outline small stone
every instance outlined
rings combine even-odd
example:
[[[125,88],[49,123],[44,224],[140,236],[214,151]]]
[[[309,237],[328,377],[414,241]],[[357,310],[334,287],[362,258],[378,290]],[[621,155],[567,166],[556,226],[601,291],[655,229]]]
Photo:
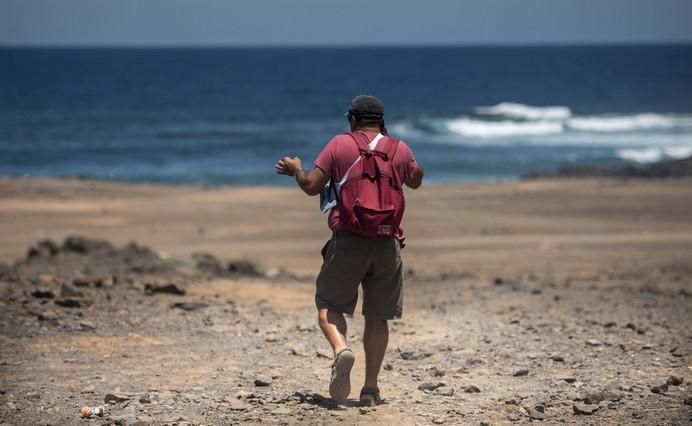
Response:
[[[41,394],[37,392],[30,392],[25,395],[26,399],[34,401],[40,400],[41,398]]]
[[[384,370],[388,371],[392,371],[393,369],[393,368],[392,364],[388,363],[386,363],[383,367]]]
[[[595,339],[588,339],[584,342],[589,346],[594,347],[601,346],[602,344],[599,340]]]
[[[564,376],[559,378],[561,379],[560,380],[564,381],[571,384],[576,382],[576,378],[572,376]]]
[[[525,369],[520,369],[515,371],[513,374],[514,377],[519,377],[526,376],[529,374],[529,370],[524,368]]]
[[[444,418],[440,417],[436,417],[431,421],[435,424],[444,424],[446,420]]]
[[[670,354],[675,357],[684,357],[684,353],[683,350],[677,347],[670,350]]]
[[[684,380],[682,377],[672,375],[666,380],[666,384],[673,386],[678,386],[682,384]]]
[[[192,311],[208,307],[208,304],[201,302],[178,302],[170,305],[171,308],[178,308],[187,311]]]
[[[605,329],[606,328],[611,328],[617,326],[617,323],[614,321],[609,321],[604,324]]]
[[[272,415],[287,415],[292,413],[292,411],[290,408],[286,407],[279,407],[271,412]]]
[[[114,404],[126,401],[130,399],[130,398],[109,393],[105,395],[104,400],[105,403],[110,403]]]
[[[465,386],[464,391],[466,393],[480,393],[481,391],[477,386],[473,385],[470,385],[466,387]]]
[[[82,277],[78,277],[73,279],[72,284],[77,287],[87,287],[91,284],[93,279],[91,278]]]
[[[405,360],[418,360],[426,358],[431,356],[434,354],[427,352],[420,352],[414,349],[406,348],[399,348],[400,357]]]
[[[77,298],[62,298],[60,299],[56,299],[54,302],[56,305],[69,308],[79,308],[82,306],[82,302]]]
[[[537,420],[541,420],[545,419],[545,409],[544,405],[538,404],[532,407],[528,410],[529,418]]]
[[[65,283],[64,282],[61,286],[60,292],[60,296],[64,298],[82,298],[84,297],[84,293],[73,286]]]
[[[425,392],[431,392],[440,387],[446,386],[445,385],[445,384],[441,382],[436,383],[428,382],[424,382],[418,386],[418,389]]]
[[[254,385],[260,387],[266,387],[271,385],[272,383],[272,379],[266,376],[257,376],[254,381]]]
[[[81,330],[86,331],[92,331],[96,329],[96,327],[94,323],[89,321],[81,321],[79,324]]]
[[[631,339],[626,341],[619,344],[619,347],[625,352],[630,352],[639,350],[643,347],[644,343],[644,342],[637,340]]]
[[[573,407],[573,413],[576,415],[591,415],[597,411],[600,407],[596,404],[574,404]]]
[[[186,294],[185,289],[178,286],[172,283],[167,284],[163,284],[146,283],[145,286],[145,294],[152,295],[158,293],[164,293],[178,295],[182,295]]]
[[[653,393],[658,394],[663,394],[668,391],[668,386],[667,382],[662,384],[656,385],[650,387],[650,391]]]
[[[692,397],[688,397],[684,399],[684,404],[690,406],[692,406]]]
[[[450,387],[448,388],[439,388],[436,390],[436,394],[443,396],[453,396],[454,394],[454,389]]]
[[[331,358],[333,358],[332,354],[327,351],[322,349],[318,349],[316,352],[316,356],[319,358],[333,359]]]
[[[549,358],[553,361],[556,362],[564,363],[564,358],[562,356],[556,355],[554,355]]]
[[[45,298],[51,298],[51,299],[55,297],[55,295],[52,290],[48,289],[37,289],[31,292],[31,296],[38,298],[44,299]]]
[[[151,399],[149,394],[148,393],[142,394],[139,399],[139,402],[144,404],[148,404],[151,403]]]

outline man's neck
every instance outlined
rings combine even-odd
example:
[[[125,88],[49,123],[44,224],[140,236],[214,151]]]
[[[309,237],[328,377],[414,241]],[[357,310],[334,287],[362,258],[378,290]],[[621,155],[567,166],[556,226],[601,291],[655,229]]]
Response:
[[[372,132],[376,132],[376,133],[380,132],[380,128],[378,127],[360,127],[353,130],[354,131],[359,131]]]

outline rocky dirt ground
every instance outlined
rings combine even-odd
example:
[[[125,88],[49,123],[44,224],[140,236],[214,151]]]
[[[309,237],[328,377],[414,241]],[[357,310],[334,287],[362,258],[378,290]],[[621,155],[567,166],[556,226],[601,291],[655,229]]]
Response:
[[[360,314],[349,320],[349,336],[357,356],[350,402],[339,406],[327,397],[331,354],[316,325],[311,279],[248,261],[220,260],[210,254],[196,253],[190,258],[170,259],[136,243],[117,247],[106,241],[74,236],[61,241],[43,240],[32,245],[24,258],[0,266],[0,425],[85,425],[350,424],[500,424],[533,422],[579,424],[689,424],[692,419],[692,298],[692,265],[677,261],[646,272],[577,274],[557,277],[547,271],[500,276],[465,273],[426,274],[407,271],[404,319],[392,322],[390,344],[381,378],[383,405],[360,408],[356,400],[363,379]],[[83,406],[105,405],[105,416],[88,419],[79,418]]]

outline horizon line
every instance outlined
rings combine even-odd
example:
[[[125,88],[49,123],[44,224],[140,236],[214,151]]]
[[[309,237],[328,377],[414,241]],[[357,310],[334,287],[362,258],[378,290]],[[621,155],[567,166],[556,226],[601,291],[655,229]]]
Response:
[[[97,49],[101,48],[106,49],[308,49],[312,48],[319,49],[331,48],[336,49],[369,49],[392,48],[511,48],[538,47],[599,47],[652,46],[687,46],[692,45],[692,40],[677,40],[659,41],[644,40],[640,41],[585,41],[543,42],[471,43],[450,43],[446,42],[434,43],[382,43],[360,44],[255,44],[197,44],[193,43],[173,44],[10,44],[0,43],[0,48],[5,49]]]

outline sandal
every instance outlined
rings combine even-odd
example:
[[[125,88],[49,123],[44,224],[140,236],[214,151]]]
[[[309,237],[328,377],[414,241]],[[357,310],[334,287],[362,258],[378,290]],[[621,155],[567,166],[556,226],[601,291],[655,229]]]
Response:
[[[379,388],[375,387],[362,387],[360,394],[360,398],[361,405],[370,406],[378,404],[382,402],[380,394]]]
[[[329,391],[332,398],[338,401],[343,401],[347,399],[351,389],[350,378],[350,373],[354,363],[355,357],[353,353],[350,349],[346,348],[336,354],[332,369]]]

